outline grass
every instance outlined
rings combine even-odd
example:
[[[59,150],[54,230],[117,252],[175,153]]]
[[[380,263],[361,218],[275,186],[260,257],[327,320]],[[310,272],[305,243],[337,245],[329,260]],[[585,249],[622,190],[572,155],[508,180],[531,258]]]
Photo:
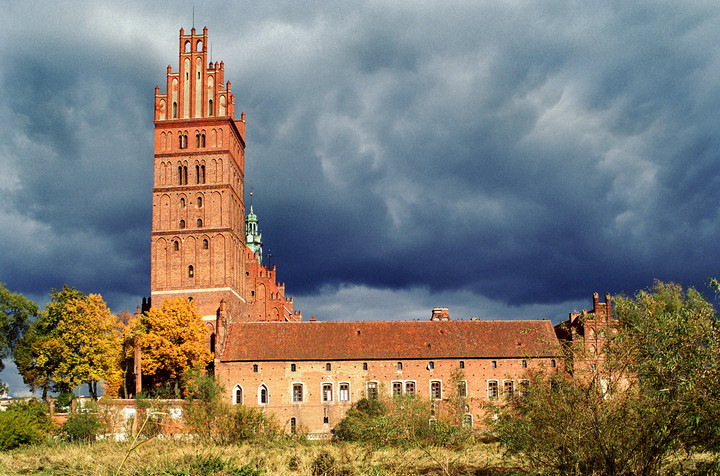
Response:
[[[286,475],[298,476],[319,474],[338,475],[473,475],[526,474],[503,466],[497,447],[492,444],[479,444],[461,451],[455,451],[442,448],[416,448],[408,450],[389,448],[375,450],[365,445],[324,442],[283,441],[265,444],[245,444],[237,446],[217,446],[181,441],[155,439],[132,453],[122,467],[119,474],[126,475]],[[14,450],[0,454],[0,474],[7,475],[45,474],[50,475],[68,475],[85,474],[112,475],[118,470],[131,444],[101,441],[93,444],[58,443]]]

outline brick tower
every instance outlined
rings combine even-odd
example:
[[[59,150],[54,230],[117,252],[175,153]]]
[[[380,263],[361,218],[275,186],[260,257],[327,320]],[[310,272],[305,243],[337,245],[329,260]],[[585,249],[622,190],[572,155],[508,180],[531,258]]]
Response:
[[[167,93],[160,93],[157,86],[155,92],[155,129],[152,243],[151,254],[151,299],[156,306],[165,298],[180,296],[193,298],[202,317],[214,317],[221,299],[225,299],[230,313],[239,313],[239,304],[244,301],[244,205],[243,201],[245,130],[244,113],[240,121],[234,120],[234,100],[230,83],[224,84],[224,63],[207,64],[207,27],[201,34],[197,34],[194,28],[188,36],[181,28],[179,42],[179,71],[173,72],[170,65],[167,69]]]
[[[151,240],[151,303],[158,306],[164,299],[181,296],[194,301],[201,316],[207,321],[224,320],[296,320],[301,316],[293,311],[292,300],[284,297],[284,286],[275,282],[275,270],[262,268],[252,250],[246,246],[244,193],[245,114],[239,121],[234,119],[234,98],[229,81],[224,83],[224,62],[207,63],[207,27],[200,34],[193,28],[188,36],[181,28],[179,38],[179,68],[176,73],[168,65],[166,93],[160,93],[159,86],[155,87],[155,109],[153,213]]]

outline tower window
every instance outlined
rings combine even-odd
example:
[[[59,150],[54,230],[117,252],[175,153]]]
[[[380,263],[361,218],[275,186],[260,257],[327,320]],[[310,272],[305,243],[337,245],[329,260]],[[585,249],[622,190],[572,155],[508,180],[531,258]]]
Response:
[[[208,249],[208,241],[207,239],[203,239],[203,249]]]
[[[176,239],[173,243],[174,251],[179,251],[179,243]]]
[[[196,176],[196,184],[199,184],[200,182],[200,169],[199,165],[197,165],[195,166]]]
[[[193,278],[194,276],[194,269],[192,265],[191,264],[188,268],[188,276],[189,278]]]
[[[186,205],[185,198],[182,198],[181,196],[180,201],[180,206],[181,208],[185,208]]]
[[[197,226],[198,228],[202,228],[202,221],[203,220],[199,219],[197,221]]]
[[[200,208],[202,207],[202,197],[198,197],[197,200],[197,207]]]
[[[197,43],[196,51],[199,52],[203,51],[202,50],[202,41],[199,40]]]
[[[200,168],[200,183],[204,184],[206,182],[205,177],[205,165],[201,165]],[[204,140],[204,134],[203,136],[203,142]],[[203,143],[203,148],[204,146],[204,141]]]
[[[172,116],[173,118],[177,118],[177,102],[173,102],[172,107]]]
[[[197,132],[195,136],[196,142],[195,147],[198,148],[200,147],[200,136]]]
[[[186,228],[185,227],[185,220],[180,220],[179,224],[179,228],[182,229]]]
[[[200,147],[203,148],[205,147],[205,135],[203,132],[200,136]]]
[[[209,115],[213,115],[214,114],[213,107],[213,101],[211,98],[208,102],[208,113]],[[176,105],[174,102],[175,109],[176,111]]]
[[[190,41],[186,41],[184,47],[184,52],[188,53],[191,52],[191,46]]]

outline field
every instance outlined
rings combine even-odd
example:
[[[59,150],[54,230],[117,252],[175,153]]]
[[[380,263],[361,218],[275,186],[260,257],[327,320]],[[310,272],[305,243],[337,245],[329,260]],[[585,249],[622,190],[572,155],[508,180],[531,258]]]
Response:
[[[77,444],[61,443],[23,448],[0,454],[0,474],[7,475],[43,474],[62,475],[92,474],[103,475],[260,475],[414,475],[468,475],[527,474],[510,467],[501,458],[494,444],[479,444],[461,451],[455,451],[443,448],[411,449],[390,448],[373,449],[367,445],[323,442],[287,441],[235,446],[216,446],[156,439],[131,453],[123,465],[123,461],[131,444],[101,441],[93,444]]]

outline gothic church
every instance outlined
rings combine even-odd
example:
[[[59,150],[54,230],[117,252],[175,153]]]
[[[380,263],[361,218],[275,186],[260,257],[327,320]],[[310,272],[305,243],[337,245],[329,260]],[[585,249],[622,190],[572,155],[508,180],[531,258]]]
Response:
[[[276,281],[276,269],[262,264],[262,241],[252,206],[246,217],[244,182],[245,114],[235,121],[235,98],[229,81],[225,82],[223,62],[208,63],[207,27],[200,34],[193,28],[189,35],[180,29],[178,71],[168,67],[165,92],[155,89],[154,181],[151,244],[151,302],[158,305],[163,299],[181,296],[194,301],[210,332],[210,348],[215,353],[214,372],[231,402],[260,408],[272,414],[289,431],[300,429],[319,437],[329,434],[351,405],[364,397],[414,395],[434,401],[440,409],[448,398],[463,398],[466,425],[476,425],[482,402],[523,392],[523,374],[534,367],[555,368],[560,354],[559,339],[585,339],[593,327],[610,323],[610,299],[601,304],[596,293],[592,312],[572,315],[567,332],[561,333],[547,320],[486,321],[474,320],[451,320],[448,309],[436,308],[426,321],[303,322],[301,313],[294,310],[292,298],[285,297],[285,285]]]

